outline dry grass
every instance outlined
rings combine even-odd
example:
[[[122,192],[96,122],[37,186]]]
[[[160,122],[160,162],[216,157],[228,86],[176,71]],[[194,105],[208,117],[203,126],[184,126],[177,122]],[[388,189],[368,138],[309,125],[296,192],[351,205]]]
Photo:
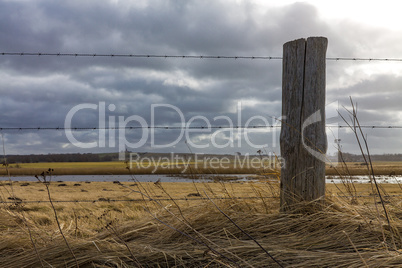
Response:
[[[338,173],[345,175],[368,175],[367,168],[366,164],[361,162],[348,162],[344,164],[347,166],[348,170],[338,166],[339,167],[334,168],[329,165],[326,168],[326,175],[338,175]],[[402,175],[402,162],[396,161],[394,162],[378,161],[372,163],[374,171],[376,175]]]
[[[38,175],[44,170],[50,168],[54,169],[54,175],[91,175],[130,174],[124,162],[115,161],[113,162],[79,162],[57,163],[36,163],[10,164],[8,168],[10,174],[18,176],[23,175]],[[187,168],[183,163],[174,164],[168,162],[161,163],[156,168],[152,163],[146,164],[142,167],[138,167],[133,163],[131,172],[137,174],[178,174],[182,173],[187,174],[195,173],[200,174],[253,174],[261,172],[263,168],[255,168],[260,163],[253,163],[254,167],[249,163],[243,163],[243,167],[239,165],[235,166],[234,163],[230,163],[226,166],[213,168],[209,165],[204,166],[202,163],[195,165],[194,163]],[[326,171],[326,175],[339,175],[337,173],[355,175],[367,175],[367,167],[361,163],[344,163],[348,165],[349,173],[338,166],[336,169],[327,164]],[[374,162],[373,167],[376,175],[388,175],[392,173],[394,175],[402,175],[402,162]],[[6,167],[0,167],[0,175],[7,175]]]
[[[343,185],[328,185],[327,199],[325,203],[300,204],[290,213],[285,214],[279,213],[278,184],[256,183],[157,183],[127,183],[119,184],[110,182],[86,183],[76,186],[71,182],[65,182],[66,186],[60,186],[56,183],[51,183],[50,188],[54,201],[67,200],[105,200],[96,202],[72,203],[54,203],[63,231],[80,267],[280,267],[249,236],[253,238],[284,267],[394,267],[402,264],[402,201],[401,197],[388,197],[386,207],[392,222],[389,227],[380,208],[374,201],[371,185],[356,185],[357,194],[368,196],[351,205],[351,198],[336,197],[347,192]],[[5,204],[0,210],[0,262],[3,267],[76,267],[75,262],[61,236],[48,203],[22,204]],[[22,187],[20,182],[13,185],[15,195],[24,200],[46,200],[45,187],[38,182]],[[402,194],[399,185],[382,185],[383,191],[389,194]],[[206,198],[206,194],[212,198],[226,198],[213,200],[242,230],[238,228],[227,218]],[[129,202],[106,202],[111,199],[127,200],[131,199],[140,200],[144,197],[143,201]],[[2,198],[7,199],[6,186],[2,186]],[[237,197],[270,197],[274,198],[241,199]],[[152,201],[138,192],[158,199]],[[181,200],[171,201],[170,197]]]

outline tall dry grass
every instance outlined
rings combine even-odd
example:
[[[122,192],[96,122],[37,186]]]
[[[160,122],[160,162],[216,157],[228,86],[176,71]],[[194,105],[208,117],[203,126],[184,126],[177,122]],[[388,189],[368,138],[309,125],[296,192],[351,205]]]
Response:
[[[279,213],[279,201],[273,188],[279,189],[277,184],[269,185],[265,182],[253,183],[199,183],[196,190],[191,183],[184,183],[181,191],[178,183],[162,183],[147,183],[102,184],[96,188],[94,184],[82,185],[81,189],[88,189],[80,195],[98,197],[96,189],[107,187],[113,191],[103,191],[104,201],[92,203],[55,203],[63,233],[76,257],[79,267],[313,267],[396,267],[402,263],[402,221],[402,198],[389,196],[386,200],[388,216],[391,221],[389,226],[383,212],[375,210],[374,193],[358,200],[358,204],[350,202],[350,197],[336,197],[340,192],[333,186],[324,203],[304,203],[293,207],[291,213]],[[56,224],[49,204],[17,204],[4,204],[0,210],[0,262],[3,267],[77,267]],[[112,194],[143,200],[136,202],[107,202],[107,195]],[[30,187],[39,194],[47,195],[40,191],[40,183],[19,188],[16,184],[15,189]],[[55,184],[50,186],[56,201],[61,198],[55,193],[63,190]],[[74,188],[79,194],[79,188],[68,184],[72,196]],[[370,190],[368,186],[358,186],[357,191]],[[261,196],[256,199],[239,199],[248,196]],[[188,197],[190,193],[202,195]],[[95,187],[92,193],[89,186]],[[214,201],[208,200],[207,195]]]

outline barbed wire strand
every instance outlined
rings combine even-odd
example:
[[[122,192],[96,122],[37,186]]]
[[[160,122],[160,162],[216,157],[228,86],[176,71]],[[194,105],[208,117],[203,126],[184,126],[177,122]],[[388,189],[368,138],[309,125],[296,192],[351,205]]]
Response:
[[[114,127],[73,127],[69,128],[63,127],[0,127],[0,131],[25,131],[34,130],[38,131],[47,130],[69,130],[74,131],[97,130],[119,130],[123,129],[127,130],[142,129],[167,129],[174,130],[197,129],[251,129],[274,128],[280,128],[281,125],[261,125],[256,126],[136,126]],[[361,125],[360,128],[381,129],[402,129],[402,126],[398,126],[394,125],[392,126],[368,125]],[[350,128],[349,126],[345,125],[327,125],[326,128]]]
[[[69,57],[98,57],[121,58],[170,58],[193,59],[233,59],[262,60],[282,60],[283,58],[279,56],[230,56],[208,55],[169,55],[147,54],[108,54],[86,53],[65,53],[33,52],[0,52],[0,56],[46,56]],[[402,58],[373,58],[351,57],[327,57],[326,60],[333,61],[373,61],[399,62],[402,62]]]
[[[145,54],[108,54],[86,53],[49,53],[33,52],[35,53],[27,52],[29,53],[23,52],[1,52],[0,55],[3,56],[48,56],[71,57],[107,57],[114,58],[112,57],[129,58],[171,58],[194,59],[253,59],[276,60],[282,60],[282,57],[270,56],[224,56],[202,55],[167,55]]]
[[[86,203],[107,202],[144,202],[144,201],[144,199],[112,199],[102,198],[104,199],[92,200],[52,200],[53,203]],[[207,198],[201,197],[199,198],[178,198],[174,199],[168,198],[153,198],[146,200],[145,201],[172,201],[170,200],[179,201],[197,201],[210,200]],[[259,198],[268,199],[274,199],[279,197],[268,196],[270,197],[218,197],[210,198],[215,200],[242,199],[261,199]],[[13,203],[11,204],[18,203],[48,203],[51,201],[47,200],[15,200],[13,201],[0,201],[0,203],[4,203],[6,204]]]
[[[53,203],[87,203],[108,202],[145,202],[144,199],[112,199],[102,198],[104,199],[92,200],[52,200]],[[240,200],[263,199],[279,199],[279,197],[271,196],[261,197],[254,196],[256,197],[215,197],[209,198],[215,200],[229,200],[236,199]],[[175,201],[205,201],[210,199],[204,197],[198,198],[173,198],[175,199],[169,198],[152,198],[145,201],[170,201],[174,200]],[[19,203],[17,204],[25,203],[27,204],[32,203],[49,203],[49,200],[15,200],[13,201],[0,201],[1,204],[14,204]],[[340,195],[336,195],[336,197],[349,198],[353,197],[357,198],[361,198],[374,197],[371,195],[358,195],[352,196]],[[387,195],[387,197],[402,197],[402,195]]]

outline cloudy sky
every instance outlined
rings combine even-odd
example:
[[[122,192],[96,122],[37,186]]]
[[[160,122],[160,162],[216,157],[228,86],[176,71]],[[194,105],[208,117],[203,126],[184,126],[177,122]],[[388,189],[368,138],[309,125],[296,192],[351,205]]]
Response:
[[[53,130],[5,130],[1,131],[7,154],[35,154],[84,152],[115,152],[126,148],[133,151],[146,152],[245,153],[255,153],[261,146],[268,152],[279,152],[279,128],[235,130],[203,129],[145,129],[125,130],[124,126],[181,126],[185,124],[194,127],[279,124],[273,118],[281,117],[281,60],[95,57],[27,56],[0,55],[0,127],[35,128],[79,127],[90,128],[116,127],[120,129],[75,131]],[[166,0],[133,1],[123,0],[97,1],[0,0],[0,52],[120,54],[246,56],[268,56],[281,57],[283,44],[291,40],[313,36],[326,36],[329,43],[326,57],[379,58],[402,58],[402,26],[400,13],[401,7],[398,1],[282,1]],[[402,62],[327,61],[327,105],[329,115],[336,115],[336,109],[350,106],[349,96],[358,104],[358,114],[362,125],[402,126]],[[402,153],[401,129],[365,129],[372,153]],[[334,128],[328,131],[329,149],[333,149],[333,138],[341,138],[344,151],[358,152],[353,135],[347,130]]]

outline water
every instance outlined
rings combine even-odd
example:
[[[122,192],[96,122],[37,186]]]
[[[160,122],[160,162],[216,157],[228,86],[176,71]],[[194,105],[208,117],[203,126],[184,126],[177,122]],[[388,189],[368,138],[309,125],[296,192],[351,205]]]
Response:
[[[380,176],[375,176],[377,183],[385,183],[396,184],[401,183],[402,185],[402,176],[392,176],[378,175]],[[368,177],[369,176],[353,176],[352,175],[351,180],[354,183],[369,183],[370,181]],[[342,183],[341,177],[337,176],[326,176],[326,183]],[[350,180],[346,181],[350,182]]]
[[[63,175],[59,176],[52,176],[52,181],[62,181],[83,182],[87,181],[96,182],[111,182],[115,181],[126,182],[130,182],[134,181],[133,176],[127,175]],[[187,176],[180,177],[180,175],[152,175],[135,175],[134,177],[136,181],[143,182],[155,182],[160,179],[161,182],[193,182],[192,179]],[[205,178],[193,180],[194,182],[208,182],[213,181],[213,176],[225,176],[231,178],[237,178],[231,181],[258,181],[258,176],[251,174],[227,174],[225,175],[208,175],[212,179]],[[394,184],[398,183],[402,183],[402,176],[376,176],[377,183],[390,183]],[[38,181],[34,176],[16,176],[11,178],[12,181]],[[352,176],[352,183],[368,183],[369,181],[368,176]],[[326,183],[334,183],[338,184],[343,182],[338,176],[326,176]],[[0,181],[6,181],[10,178],[2,176],[4,177],[0,177]]]
[[[149,175],[133,175],[135,176],[127,175],[66,175],[52,176],[52,181],[62,181],[83,182],[87,181],[96,182],[111,182],[115,181],[126,182],[134,181],[145,182],[155,182],[160,179],[161,182],[203,182],[214,181],[204,177],[200,179],[192,180],[189,176],[171,175],[157,175],[151,174]],[[14,176],[10,178],[13,181],[38,181],[34,176]],[[235,177],[237,180],[244,181],[248,180],[249,177],[254,175],[243,175],[236,174],[232,175],[219,175],[220,176],[227,176],[231,178]],[[1,180],[5,181],[9,179],[8,177],[0,177],[0,182]],[[211,178],[218,175],[210,175]]]
[[[133,176],[127,175],[60,175],[58,176],[52,176],[52,181],[62,181],[83,182],[87,181],[96,182],[111,182],[116,181],[125,182],[134,181]],[[192,180],[190,179],[174,177],[170,177],[166,175],[135,175],[134,177],[136,181],[143,182],[154,182],[159,179],[163,182],[192,182]],[[16,176],[11,178],[12,181],[38,181],[34,176]],[[8,180],[8,177],[1,177],[0,180]],[[46,178],[49,179],[49,177]]]

